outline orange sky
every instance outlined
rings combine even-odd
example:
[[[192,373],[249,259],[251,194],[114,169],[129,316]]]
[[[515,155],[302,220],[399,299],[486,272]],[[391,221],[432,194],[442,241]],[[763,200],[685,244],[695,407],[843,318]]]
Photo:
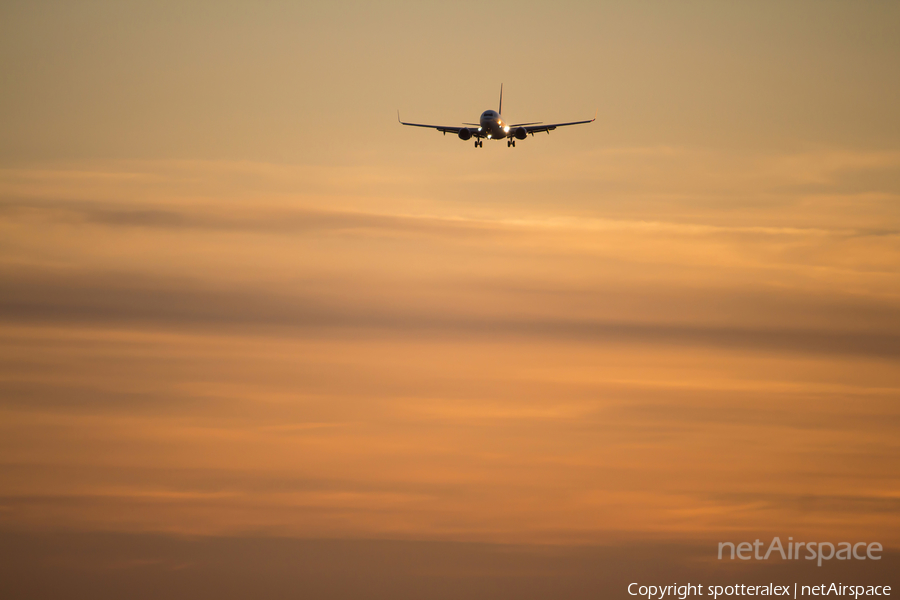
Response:
[[[491,3],[501,29],[482,33],[470,26],[486,5],[359,5],[75,4],[60,6],[28,3],[0,8],[0,346],[0,526],[10,532],[99,532],[573,544],[783,535],[880,540],[891,548],[900,544],[900,149],[897,4],[796,3],[564,6]],[[412,120],[454,125],[495,107],[500,81],[505,85],[504,116],[514,121],[589,118],[599,109],[596,123],[477,150],[453,137],[397,125],[396,108]]]

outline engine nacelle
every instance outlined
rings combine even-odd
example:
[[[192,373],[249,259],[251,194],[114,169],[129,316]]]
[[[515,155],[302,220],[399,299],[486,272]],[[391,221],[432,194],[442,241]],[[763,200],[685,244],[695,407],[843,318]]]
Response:
[[[524,140],[527,136],[527,129],[524,127],[517,127],[514,134],[516,139],[520,140]]]
[[[469,140],[472,136],[472,133],[467,128],[459,129],[458,136],[461,140],[465,141]]]

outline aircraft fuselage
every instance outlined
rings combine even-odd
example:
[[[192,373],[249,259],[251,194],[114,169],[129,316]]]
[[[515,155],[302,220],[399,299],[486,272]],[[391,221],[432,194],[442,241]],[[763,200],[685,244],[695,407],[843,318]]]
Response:
[[[503,121],[499,112],[492,110],[487,110],[482,113],[479,121],[480,125],[480,130],[484,132],[486,136],[491,139],[503,139],[509,134],[510,129],[507,123]]]

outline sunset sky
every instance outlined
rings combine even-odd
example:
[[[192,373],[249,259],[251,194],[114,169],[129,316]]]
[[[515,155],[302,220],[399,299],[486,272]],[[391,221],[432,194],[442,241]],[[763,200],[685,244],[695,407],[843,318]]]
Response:
[[[0,5],[0,541],[0,587],[29,598],[56,593],[38,575],[51,567],[87,589],[112,572],[121,587],[162,576],[169,596],[185,593],[173,572],[205,588],[251,547],[277,557],[283,590],[307,589],[308,597],[422,597],[422,580],[442,563],[440,593],[505,594],[504,578],[517,569],[570,577],[601,570],[568,597],[629,597],[607,577],[672,570],[676,553],[709,561],[718,541],[779,537],[882,542],[887,556],[872,577],[894,582],[900,537],[900,5],[892,2],[596,3],[12,2]],[[429,130],[401,127],[396,119],[456,126],[496,107],[503,83],[503,117],[513,122],[598,119],[507,145],[486,141],[483,148]],[[346,570],[367,581],[374,556],[399,578],[369,595],[338,581]],[[723,565],[705,562],[700,572],[719,576]]]

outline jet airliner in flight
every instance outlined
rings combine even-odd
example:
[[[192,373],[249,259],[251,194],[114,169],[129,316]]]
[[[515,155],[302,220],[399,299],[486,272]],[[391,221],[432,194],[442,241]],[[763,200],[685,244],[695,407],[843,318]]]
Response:
[[[546,124],[539,122],[509,124],[501,117],[502,105],[502,86],[501,84],[500,97],[500,105],[497,111],[487,110],[482,113],[478,124],[472,123],[465,123],[461,126],[442,126],[402,122],[398,110],[398,121],[403,125],[436,129],[445,135],[449,132],[455,134],[462,140],[466,141],[473,138],[475,147],[483,147],[483,139],[501,140],[506,138],[508,147],[514,147],[516,140],[524,140],[527,135],[544,132],[548,133],[558,127],[590,123],[596,119],[596,114],[594,119],[573,122]]]

